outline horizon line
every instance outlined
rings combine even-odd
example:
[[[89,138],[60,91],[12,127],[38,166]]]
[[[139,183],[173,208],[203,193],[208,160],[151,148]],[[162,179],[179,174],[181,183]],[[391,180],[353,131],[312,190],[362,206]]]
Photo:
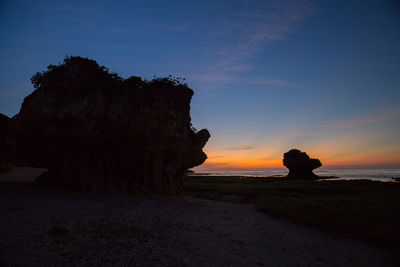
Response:
[[[380,164],[374,165],[368,164],[346,165],[325,165],[313,170],[314,171],[332,169],[400,169],[400,163],[398,164]],[[195,172],[202,172],[225,171],[271,171],[288,170],[285,166],[279,167],[264,167],[246,168],[240,167],[236,168],[232,167],[220,168],[212,168],[202,167],[201,165],[190,169],[190,170],[197,169],[201,169],[199,170],[195,170]]]

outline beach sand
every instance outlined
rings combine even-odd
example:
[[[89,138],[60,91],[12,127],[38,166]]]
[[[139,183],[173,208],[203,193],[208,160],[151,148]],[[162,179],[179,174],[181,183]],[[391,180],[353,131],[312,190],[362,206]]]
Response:
[[[46,171],[48,170],[43,168],[22,167],[14,167],[10,172],[2,174],[0,174],[0,182],[4,181],[23,182],[34,182],[35,178],[37,177]]]
[[[73,192],[55,188],[36,187],[32,181],[34,176],[40,174],[43,170],[16,169],[7,175],[0,175],[0,264],[28,266],[41,265],[126,265],[149,266],[320,266],[391,266],[390,255],[382,250],[368,246],[358,241],[337,239],[313,229],[278,219],[257,211],[250,204],[234,203],[235,197],[224,198],[231,201],[212,200],[189,194],[178,196],[135,196],[118,193],[95,193]],[[65,232],[50,234],[49,230],[56,226],[63,228]],[[20,182],[8,182],[14,179]]]

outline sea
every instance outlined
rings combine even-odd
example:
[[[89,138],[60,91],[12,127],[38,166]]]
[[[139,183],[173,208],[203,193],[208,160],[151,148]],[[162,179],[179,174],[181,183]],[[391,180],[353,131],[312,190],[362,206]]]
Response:
[[[319,176],[326,177],[330,177],[334,176],[339,178],[333,178],[328,180],[367,180],[387,182],[391,182],[396,181],[392,178],[400,178],[400,169],[396,168],[387,169],[332,169],[314,170],[314,173]],[[286,176],[288,172],[287,170],[268,170],[262,171],[256,170],[258,171],[221,171],[203,172],[195,173],[192,175],[211,176],[232,176],[255,177],[280,176]]]

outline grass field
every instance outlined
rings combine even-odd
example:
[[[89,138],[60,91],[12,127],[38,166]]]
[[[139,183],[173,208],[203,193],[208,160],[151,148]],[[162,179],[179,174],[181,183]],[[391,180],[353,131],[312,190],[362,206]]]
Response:
[[[335,236],[360,240],[372,245],[387,248],[393,252],[400,250],[400,184],[366,181],[290,181],[279,178],[254,178],[211,176],[186,176],[184,183],[186,190],[193,192],[210,193],[216,193],[220,195],[239,195],[246,201],[253,203],[257,209],[274,216],[283,218],[322,230]]]

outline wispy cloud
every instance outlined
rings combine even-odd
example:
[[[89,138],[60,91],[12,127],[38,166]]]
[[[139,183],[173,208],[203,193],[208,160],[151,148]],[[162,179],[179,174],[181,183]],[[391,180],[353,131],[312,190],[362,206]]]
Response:
[[[256,146],[254,145],[244,145],[240,146],[234,146],[223,149],[225,150],[251,150],[256,148]]]
[[[190,78],[192,80],[196,80],[200,81],[204,83],[209,83],[216,84],[214,83],[222,84],[243,83],[257,85],[263,85],[286,86],[294,86],[294,83],[282,80],[276,79],[262,78],[254,77],[248,78],[250,77],[241,77],[229,72],[239,72],[239,69],[227,69],[222,72],[212,72],[203,74],[191,75]]]
[[[296,84],[287,81],[276,79],[260,78],[252,77],[250,78],[237,78],[236,81],[239,82],[244,82],[248,84],[267,85],[287,86],[293,86]]]
[[[206,57],[209,68],[202,76],[204,82],[216,82],[224,83],[236,81],[238,72],[242,72],[254,68],[249,60],[269,45],[275,42],[285,40],[288,36],[304,18],[311,14],[313,10],[313,6],[306,1],[288,0],[290,1],[266,1],[252,2],[241,6],[236,13],[232,14],[221,20],[217,28],[211,34],[217,38],[225,41],[225,44],[207,54]],[[268,84],[283,85],[287,85],[286,82],[273,79],[266,79],[263,83]]]
[[[393,108],[385,110],[370,114],[366,114],[362,117],[343,120],[334,121],[327,123],[323,125],[323,128],[332,128],[339,129],[359,127],[365,125],[373,123],[377,123],[386,120],[398,117],[400,117],[400,108],[395,107],[397,108]]]
[[[208,156],[208,160],[212,160],[219,159],[226,157],[225,155],[206,155]]]
[[[237,164],[240,164],[240,162],[210,162],[206,161],[203,165],[202,167],[209,170],[218,170],[231,169],[237,167]]]

